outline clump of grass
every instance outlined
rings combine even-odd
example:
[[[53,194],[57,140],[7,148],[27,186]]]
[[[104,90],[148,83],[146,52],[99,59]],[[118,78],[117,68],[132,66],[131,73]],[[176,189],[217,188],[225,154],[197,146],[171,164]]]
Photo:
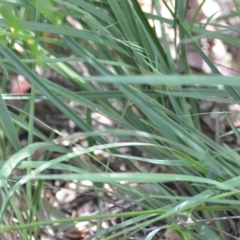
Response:
[[[7,239],[10,233],[17,234],[23,239],[28,239],[32,235],[38,237],[41,228],[51,237],[51,232],[47,226],[58,226],[60,230],[75,223],[96,220],[98,228],[96,232],[85,239],[128,239],[132,236],[143,236],[147,239],[152,239],[162,230],[171,228],[178,232],[183,239],[226,239],[228,230],[221,217],[229,214],[239,217],[239,156],[236,149],[221,145],[218,125],[216,123],[216,141],[204,135],[201,129],[199,105],[202,99],[212,102],[239,103],[239,76],[229,77],[221,76],[215,65],[201,49],[198,41],[201,37],[210,36],[239,47],[240,42],[223,33],[207,31],[203,25],[186,20],[187,4],[182,2],[170,8],[169,2],[163,2],[171,14],[172,18],[166,19],[161,14],[161,7],[157,1],[152,2],[157,14],[144,13],[136,0],[104,1],[44,1],[46,2],[21,0],[14,2],[5,0],[0,4],[2,32],[0,50],[2,55],[1,66],[3,77],[9,81],[12,73],[24,76],[31,84],[31,93],[19,96],[1,93],[0,98],[0,118],[2,150],[1,154],[0,185],[2,195],[0,216],[1,222],[0,232]],[[85,179],[95,183],[92,187],[104,196],[112,194],[117,198],[138,206],[132,211],[128,210],[118,213],[104,213],[100,197],[98,214],[84,217],[68,218],[58,213],[58,217],[45,219],[41,215],[41,210],[46,204],[41,195],[50,180],[77,181],[80,185]],[[48,101],[70,120],[81,133],[70,133],[65,137],[61,131],[50,126],[50,137],[45,135],[36,127],[35,102],[44,99]],[[186,43],[191,43],[195,49],[213,72],[213,76],[191,74],[186,53]],[[94,128],[92,116],[93,111],[103,115],[113,123],[115,127],[103,125],[103,132]],[[50,81],[45,74],[38,75],[37,68],[45,72],[55,73],[65,81],[71,83],[75,90],[69,90],[57,82]],[[176,33],[173,44],[177,59],[173,59],[164,24],[170,24]],[[25,107],[14,113],[10,111],[6,103],[8,99],[13,100],[26,101]],[[114,174],[109,164],[117,157],[128,171]],[[101,224],[105,219],[118,217],[124,220],[107,229],[102,229]],[[120,149],[125,146],[138,148],[142,156],[131,156],[123,153]],[[160,23],[161,31],[161,40],[157,38],[156,29],[149,24],[150,19]],[[158,167],[158,173],[148,173],[138,162]],[[95,154],[96,150],[103,150],[108,159],[106,163],[102,163]],[[85,138],[89,146],[79,150],[76,142],[77,138]],[[27,142],[23,147],[18,134],[23,130],[28,132]],[[240,135],[226,113],[223,113],[237,139]],[[69,141],[71,147],[67,148],[55,142],[56,137]],[[35,161],[34,154],[38,149],[42,149],[42,161]],[[77,108],[67,104],[66,99],[86,110],[85,115]],[[108,184],[119,191],[108,192],[103,184]],[[59,174],[48,174],[49,169],[61,170]],[[217,25],[212,17],[207,24]],[[83,159],[84,154],[91,156],[87,162]],[[169,182],[174,183],[175,189],[168,187]],[[101,167],[99,169],[94,166],[98,160]],[[13,174],[20,169],[26,170],[22,173]],[[140,183],[137,187],[129,183]],[[108,136],[113,136],[114,140],[110,141]],[[168,173],[163,173],[163,165]],[[58,152],[57,158],[51,155]],[[115,142],[118,137],[122,142]],[[14,215],[14,222],[10,220]]]

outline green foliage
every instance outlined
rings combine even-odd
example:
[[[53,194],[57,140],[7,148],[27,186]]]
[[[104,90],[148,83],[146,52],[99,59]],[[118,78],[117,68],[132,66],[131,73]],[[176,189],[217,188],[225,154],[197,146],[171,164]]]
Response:
[[[152,239],[160,230],[170,228],[175,229],[183,239],[228,239],[213,231],[210,226],[198,222],[199,218],[210,219],[218,217],[229,211],[238,217],[240,160],[237,150],[220,144],[220,134],[216,134],[216,142],[201,132],[199,104],[202,99],[212,102],[233,103],[239,104],[239,76],[229,77],[221,76],[218,70],[199,45],[199,39],[207,36],[221,40],[228,44],[239,47],[240,41],[225,34],[225,31],[239,31],[239,29],[222,27],[214,16],[207,22],[226,30],[219,32],[206,30],[205,26],[194,21],[205,1],[199,6],[191,22],[187,22],[186,17],[187,5],[184,1],[172,8],[168,2],[163,1],[171,14],[171,19],[164,18],[159,11],[160,6],[158,1],[152,1],[157,14],[143,12],[137,0],[103,0],[99,1],[53,0],[4,0],[0,5],[0,35],[1,70],[8,78],[12,74],[24,76],[31,84],[31,94],[14,95],[2,93],[0,97],[0,136],[1,140],[0,167],[0,190],[5,197],[0,199],[1,204],[0,217],[1,221],[0,234],[16,231],[24,239],[28,239],[30,233],[38,234],[40,226],[58,226],[63,228],[75,222],[82,222],[94,219],[100,221],[108,218],[125,217],[125,221],[106,229],[99,228],[94,235],[85,239],[128,239],[136,233],[157,223],[163,225],[146,234],[146,239]],[[95,184],[92,188],[106,195],[110,193],[99,183],[107,183],[119,190],[114,193],[117,197],[142,207],[142,211],[133,211],[74,218],[67,218],[59,213],[55,219],[42,219],[40,213],[41,205],[45,204],[40,198],[41,192],[48,180],[67,180],[79,181],[90,180]],[[65,136],[58,130],[37,119],[34,114],[35,100],[47,100],[82,131]],[[212,76],[190,74],[186,52],[186,47],[189,42],[213,72]],[[88,147],[74,152],[57,145],[53,140],[54,134],[74,145],[74,140],[81,137],[87,139]],[[117,128],[107,126],[104,131],[96,131],[93,127],[91,112],[98,112],[116,124]],[[40,66],[44,72],[48,70],[58,74],[78,91],[73,91],[36,73],[36,66]],[[109,167],[109,162],[116,156],[132,173],[113,173]],[[172,57],[164,26],[170,24],[174,30],[176,59]],[[107,165],[99,161],[105,171],[97,172],[93,165],[98,159],[93,153],[97,150],[104,150],[108,158]],[[182,183],[188,195],[183,197],[170,189],[163,183],[169,182]],[[119,149],[128,146],[137,147],[146,157],[123,155]],[[23,109],[12,106],[17,113],[8,108],[7,100],[29,101]],[[156,174],[146,172],[136,161],[155,165],[160,168]],[[76,103],[87,109],[87,117],[83,119],[78,109],[66,104],[66,99]],[[28,131],[28,143],[22,149],[19,135],[22,130]],[[52,131],[50,138],[36,128],[34,120]],[[157,38],[156,29],[150,25],[149,20],[160,22],[162,39]],[[228,114],[224,112],[226,119],[229,123],[235,136],[239,137],[238,129],[232,124]],[[35,162],[34,153],[40,148],[43,152],[43,159]],[[13,196],[21,203],[23,194],[28,204],[19,209]],[[13,214],[18,219],[18,223],[6,224],[6,220]],[[107,136],[121,137],[122,143],[109,142]],[[213,226],[220,231],[226,231],[224,224],[219,221]],[[48,174],[48,169],[58,169],[64,173]],[[92,161],[87,162],[81,157],[87,153]],[[26,170],[24,174],[15,176],[13,171]],[[161,172],[160,167],[164,167],[175,174]],[[82,69],[75,68],[73,63],[81,63]],[[52,152],[60,154],[56,157],[50,158]],[[131,182],[140,183],[137,188],[132,186]],[[176,218],[187,223],[181,225]],[[149,90],[144,89],[144,85],[149,85]],[[32,187],[36,180],[38,185]],[[111,100],[115,101],[116,109]],[[100,91],[95,90],[96,85]]]

